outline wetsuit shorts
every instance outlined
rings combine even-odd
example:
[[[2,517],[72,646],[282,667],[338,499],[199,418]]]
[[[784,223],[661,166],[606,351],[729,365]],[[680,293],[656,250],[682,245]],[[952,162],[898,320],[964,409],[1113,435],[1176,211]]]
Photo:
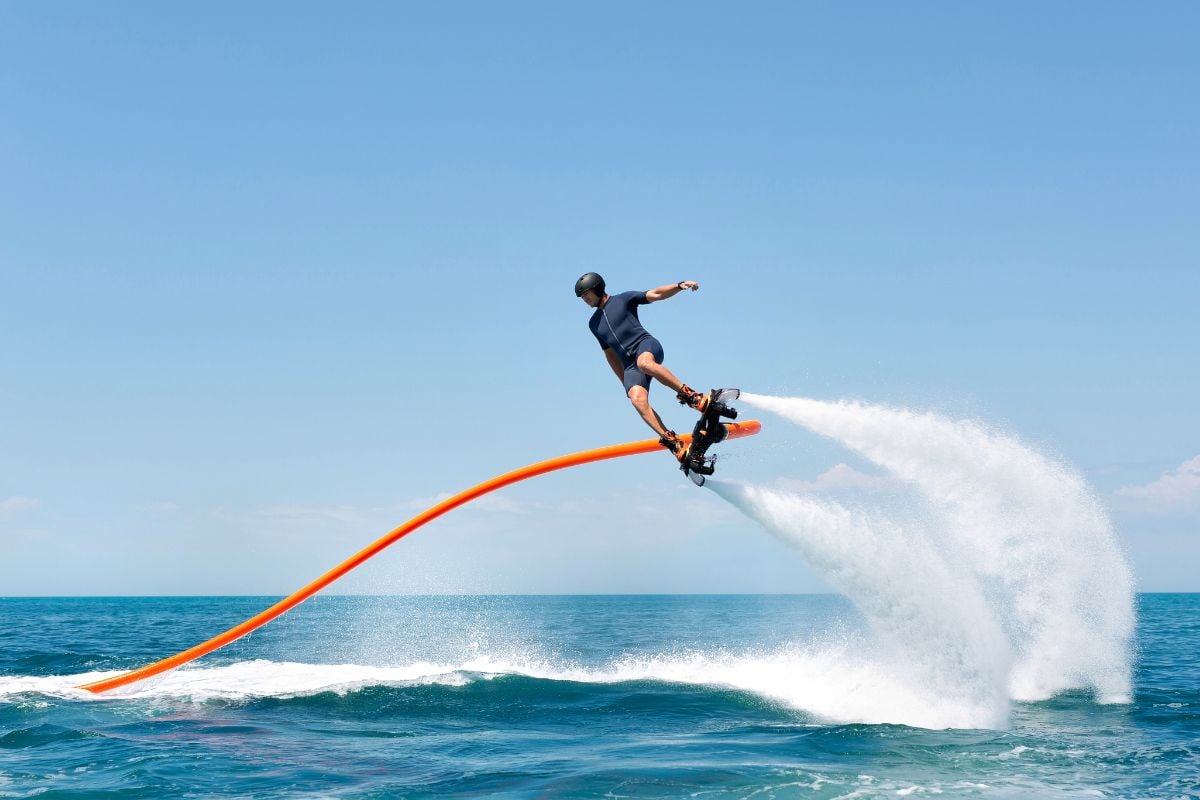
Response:
[[[637,358],[644,352],[649,352],[658,364],[663,363],[664,353],[663,348],[657,339],[650,335],[646,335],[636,344],[633,354],[632,363],[624,369],[623,378],[623,384],[626,394],[635,386],[640,386],[648,390],[651,382],[651,377],[639,369],[636,365]]]

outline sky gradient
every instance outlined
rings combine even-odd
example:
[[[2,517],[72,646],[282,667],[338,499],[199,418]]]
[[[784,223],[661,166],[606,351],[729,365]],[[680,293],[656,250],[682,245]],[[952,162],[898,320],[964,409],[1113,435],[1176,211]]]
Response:
[[[716,4],[309,4],[0,3],[0,594],[284,594],[445,494],[531,460],[648,435],[598,352],[570,286],[582,271],[599,270],[618,291],[694,278],[702,290],[642,310],[645,326],[663,342],[668,365],[693,386],[738,385],[756,392],[865,400],[983,419],[1074,465],[1107,501],[1142,590],[1200,590],[1200,313],[1200,58],[1194,45],[1200,10],[1194,3],[1060,5]],[[543,478],[456,514],[415,535],[338,588],[372,592],[776,592],[825,590],[796,556],[654,456]],[[727,477],[811,480],[855,459],[835,446],[769,419],[760,441],[730,444]],[[659,386],[650,399],[681,430],[690,419]]]

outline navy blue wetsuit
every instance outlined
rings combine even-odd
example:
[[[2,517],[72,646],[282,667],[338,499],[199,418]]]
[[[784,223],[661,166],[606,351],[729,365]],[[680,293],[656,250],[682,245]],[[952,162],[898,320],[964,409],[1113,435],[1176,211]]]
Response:
[[[660,343],[643,328],[638,317],[637,306],[649,303],[644,292],[637,291],[611,295],[607,303],[595,310],[589,322],[589,328],[599,342],[602,349],[612,349],[624,368],[623,383],[626,393],[634,386],[641,386],[648,390],[652,378],[636,367],[636,359],[642,352],[650,352],[656,363],[662,363],[664,354]]]

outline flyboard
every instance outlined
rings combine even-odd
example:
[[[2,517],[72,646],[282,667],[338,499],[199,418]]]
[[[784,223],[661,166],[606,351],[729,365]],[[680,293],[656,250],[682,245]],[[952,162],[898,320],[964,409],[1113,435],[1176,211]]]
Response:
[[[680,469],[698,486],[703,486],[707,476],[714,474],[716,456],[707,455],[708,450],[728,437],[730,426],[721,422],[721,418],[736,419],[737,411],[728,404],[740,398],[740,390],[735,388],[712,389],[707,398],[707,402],[699,420],[694,427],[689,447],[681,460]]]
[[[609,446],[570,454],[540,462],[502,474],[461,492],[431,507],[399,526],[313,581],[253,617],[206,641],[174,655],[136,669],[76,687],[97,693],[128,685],[168,671],[214,651],[248,634],[298,605],[403,537],[449,511],[500,488],[543,474],[588,463],[632,455],[661,451],[661,443],[654,439]],[[704,429],[706,438],[697,451],[700,466],[711,467],[711,458],[705,462],[707,448],[724,439],[740,438],[758,433],[762,426],[756,421],[721,424],[722,430],[718,434],[713,427],[714,419]],[[695,444],[693,435],[681,437],[691,446]]]

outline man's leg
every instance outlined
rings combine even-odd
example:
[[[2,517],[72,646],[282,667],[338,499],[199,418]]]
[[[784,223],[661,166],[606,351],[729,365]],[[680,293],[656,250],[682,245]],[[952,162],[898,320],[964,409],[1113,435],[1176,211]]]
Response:
[[[648,390],[640,385],[636,385],[629,388],[628,395],[633,405],[646,423],[661,437],[667,433],[667,429],[659,416],[650,405],[648,401]]]
[[[707,400],[707,396],[692,389],[681,381],[667,368],[656,360],[652,352],[643,352],[637,357],[636,362],[638,369],[675,391],[680,402],[700,411],[703,413]]]
[[[641,371],[655,379],[672,390],[678,392],[684,384],[668,368],[654,360],[653,354],[649,352],[643,352],[637,357],[636,364]]]

